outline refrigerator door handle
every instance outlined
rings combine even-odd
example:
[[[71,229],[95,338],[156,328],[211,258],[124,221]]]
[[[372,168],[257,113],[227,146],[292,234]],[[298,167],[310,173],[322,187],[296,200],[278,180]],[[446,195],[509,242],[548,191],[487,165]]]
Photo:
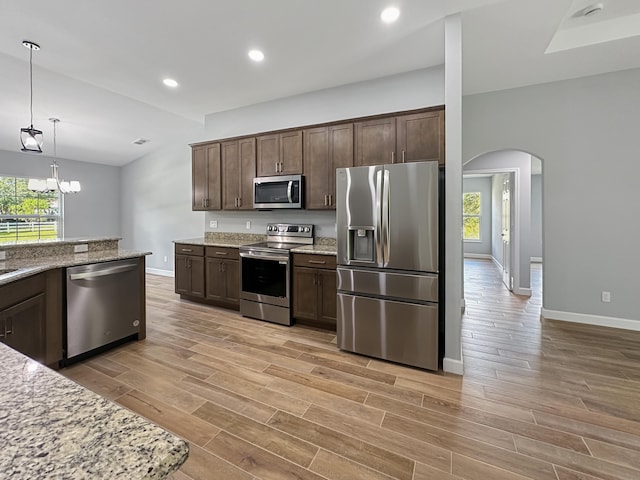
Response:
[[[382,170],[378,170],[376,173],[376,228],[375,232],[376,254],[376,262],[379,266],[383,266],[383,262],[382,233],[382,174]]]
[[[382,241],[383,243],[384,267],[388,267],[390,256],[390,227],[389,223],[390,219],[390,176],[388,170],[384,170],[383,188],[382,197],[382,209],[381,213],[382,221]]]

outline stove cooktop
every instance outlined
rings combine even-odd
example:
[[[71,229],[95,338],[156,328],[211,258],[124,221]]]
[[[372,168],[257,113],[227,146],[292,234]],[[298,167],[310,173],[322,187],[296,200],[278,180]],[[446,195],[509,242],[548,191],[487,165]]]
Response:
[[[306,245],[303,243],[291,243],[271,242],[267,241],[248,245],[244,245],[243,248],[265,248],[281,250],[289,250]]]

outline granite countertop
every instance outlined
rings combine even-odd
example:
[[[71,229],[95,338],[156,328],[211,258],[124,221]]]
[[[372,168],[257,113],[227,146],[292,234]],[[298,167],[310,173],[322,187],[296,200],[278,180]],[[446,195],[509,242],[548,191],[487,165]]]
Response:
[[[311,245],[307,245],[291,249],[292,253],[316,254],[319,255],[337,255],[337,250],[335,245],[330,245],[315,244]]]
[[[113,403],[0,343],[0,446],[0,471],[2,475],[15,480],[42,478],[95,479],[164,479],[180,467],[188,456],[189,448],[186,442],[128,410]]]
[[[75,244],[88,243],[112,241],[117,241],[121,240],[121,237],[79,237],[75,238],[63,238],[61,239],[57,238],[33,240],[25,240],[6,242],[0,243],[0,250],[18,247],[41,246],[71,245]]]
[[[172,241],[176,244],[185,244],[203,246],[224,247],[233,248],[237,248],[244,245],[248,245],[253,243],[257,243],[263,240],[259,240],[241,239],[242,238],[234,239],[230,238],[224,239],[207,239],[202,237],[200,238],[186,239],[176,240]]]
[[[111,249],[82,253],[41,257],[23,258],[0,261],[0,270],[16,270],[12,272],[4,274],[0,274],[0,285],[6,284],[25,277],[51,269],[118,260],[133,258],[149,255],[152,252],[120,249]]]

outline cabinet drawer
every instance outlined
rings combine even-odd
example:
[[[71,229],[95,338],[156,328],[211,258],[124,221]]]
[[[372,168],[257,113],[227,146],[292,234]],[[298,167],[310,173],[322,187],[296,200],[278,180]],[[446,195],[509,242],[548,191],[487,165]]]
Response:
[[[0,310],[9,307],[41,293],[45,292],[45,274],[35,274],[35,275],[15,281],[11,283],[0,287]]]
[[[233,259],[235,260],[239,259],[239,249],[230,247],[215,247],[208,246],[206,249],[206,257],[212,257],[228,259]]]
[[[175,244],[175,253],[178,254],[187,255],[204,256],[204,246],[197,245],[183,244]]]
[[[294,266],[317,268],[328,269],[336,269],[336,257],[331,255],[303,254],[294,254]]]

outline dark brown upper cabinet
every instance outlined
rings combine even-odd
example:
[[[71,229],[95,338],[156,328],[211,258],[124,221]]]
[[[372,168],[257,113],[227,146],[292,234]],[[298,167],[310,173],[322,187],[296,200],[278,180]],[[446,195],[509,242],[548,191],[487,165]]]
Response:
[[[363,166],[380,165],[394,163],[394,159],[396,143],[396,122],[395,117],[391,117],[359,122],[355,124],[355,155],[354,166]]]
[[[335,172],[337,168],[354,166],[354,151],[353,123],[343,124],[303,130],[304,156],[304,168],[306,196],[306,209],[335,209],[336,202],[335,195]]]
[[[221,176],[220,159],[220,143],[213,143],[192,147],[192,210],[219,210],[221,207]]]
[[[396,162],[437,161],[444,166],[445,160],[444,110],[437,110],[422,113],[400,116],[396,118],[397,137]]]
[[[257,137],[257,172],[260,177],[266,176],[287,175],[302,174],[302,130],[296,130],[287,132],[275,134],[265,135]]]
[[[221,145],[222,183],[222,208],[225,210],[249,210],[253,209],[253,180],[256,175],[256,142],[255,138],[246,138],[238,140],[223,142]]]

